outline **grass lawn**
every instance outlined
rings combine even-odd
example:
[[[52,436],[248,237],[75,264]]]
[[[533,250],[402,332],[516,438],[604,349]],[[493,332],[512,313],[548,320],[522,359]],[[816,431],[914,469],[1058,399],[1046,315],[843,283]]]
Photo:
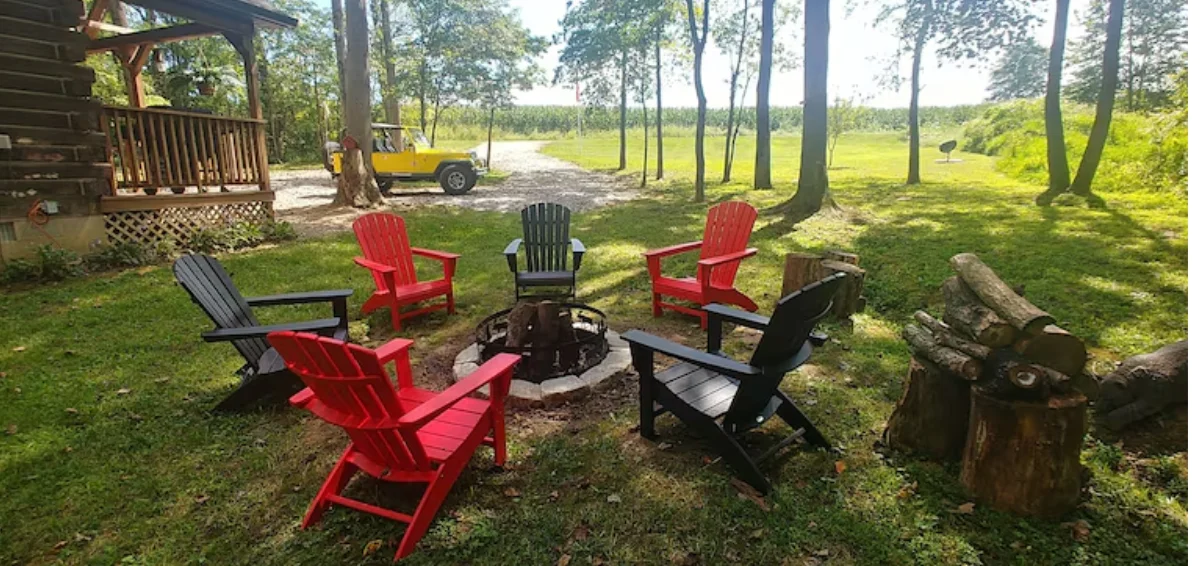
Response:
[[[768,472],[777,490],[767,499],[769,511],[738,495],[724,466],[703,464],[712,453],[671,417],[660,419],[663,446],[637,437],[633,380],[571,408],[510,414],[510,467],[488,471],[489,453],[481,449],[409,564],[476,564],[574,564],[911,564],[1161,564],[1187,561],[1186,449],[1177,442],[1136,443],[1088,437],[1084,459],[1093,476],[1084,505],[1060,522],[1019,519],[979,506],[970,515],[950,512],[969,499],[957,485],[956,469],[896,456],[882,457],[873,450],[901,388],[908,355],[898,332],[912,311],[933,303],[952,254],[972,250],[1090,345],[1101,373],[1114,359],[1186,337],[1187,221],[1185,198],[1143,193],[1108,195],[1109,209],[1031,206],[1038,188],[999,177],[985,157],[963,154],[961,163],[935,166],[936,148],[925,157],[925,185],[902,186],[905,145],[893,135],[860,135],[844,138],[830,178],[841,212],[824,212],[791,229],[764,215],[751,242],[761,253],[743,265],[738,284],[768,310],[778,290],[785,252],[837,248],[861,253],[868,276],[868,308],[852,325],[825,328],[841,343],[829,345],[784,384],[842,453],[798,452]],[[2,294],[0,305],[0,479],[0,564],[389,564],[403,526],[345,509],[335,509],[315,531],[298,531],[300,517],[346,442],[341,432],[299,411],[283,408],[242,415],[211,415],[206,411],[230,389],[239,362],[232,348],[199,340],[208,320],[174,283],[168,266],[158,266]],[[698,238],[707,205],[690,202],[690,139],[668,139],[668,180],[648,188],[645,199],[576,215],[574,231],[588,246],[579,298],[605,310],[616,329],[642,328],[698,346],[704,340],[694,320],[675,315],[652,319],[642,250]],[[456,282],[459,315],[430,315],[407,323],[403,336],[418,340],[413,353],[418,383],[444,388],[453,356],[470,340],[474,323],[511,301],[511,280],[499,251],[519,229],[518,216],[430,207],[405,213],[415,245],[463,253]],[[353,286],[353,308],[369,295],[370,276],[350,263],[358,249],[349,234],[221,257],[246,295]],[[742,140],[732,185],[711,184],[707,201],[742,198],[762,208],[788,197],[798,162],[798,139],[784,137],[775,143],[777,191],[749,191],[752,141]],[[616,139],[553,142],[545,151],[599,170],[615,162]],[[360,480],[357,495],[409,512],[416,501],[411,493]],[[351,323],[358,339],[374,346],[392,337],[384,311]],[[318,309],[276,307],[263,322],[327,314]],[[754,335],[733,334],[730,353],[748,356]],[[1079,541],[1061,522],[1086,520],[1091,535]],[[720,170],[719,140],[709,149],[710,171]],[[631,140],[631,168],[640,166],[640,138]],[[364,556],[364,546],[379,538],[385,548]],[[774,423],[760,436],[777,438],[784,430]],[[1149,422],[1142,437],[1168,432]]]

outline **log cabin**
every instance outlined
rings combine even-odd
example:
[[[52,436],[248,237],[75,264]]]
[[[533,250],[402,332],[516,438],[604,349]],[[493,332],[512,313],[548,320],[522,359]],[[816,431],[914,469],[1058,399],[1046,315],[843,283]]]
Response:
[[[196,230],[242,222],[264,222],[274,217],[254,43],[258,29],[296,27],[297,20],[273,9],[262,0],[63,0],[0,0],[0,263],[29,254],[46,243],[85,254],[100,245],[124,242],[184,241]],[[242,55],[248,115],[223,116],[170,108],[147,108],[142,74],[156,45],[220,34]],[[94,71],[83,63],[89,57],[114,57],[123,70],[129,106],[106,105],[93,96]],[[128,28],[125,3],[171,16],[172,25],[137,30]]]

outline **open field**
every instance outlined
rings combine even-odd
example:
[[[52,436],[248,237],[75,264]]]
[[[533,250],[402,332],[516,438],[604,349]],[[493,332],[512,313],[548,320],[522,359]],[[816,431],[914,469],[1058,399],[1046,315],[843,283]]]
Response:
[[[914,309],[930,307],[954,253],[973,251],[1088,343],[1097,356],[1088,366],[1102,374],[1118,358],[1187,337],[1187,218],[1185,198],[1154,193],[1107,194],[1108,210],[1031,205],[1039,188],[1000,176],[986,156],[955,154],[961,163],[935,164],[936,148],[926,148],[924,185],[902,186],[905,147],[895,134],[857,134],[843,138],[830,176],[840,211],[825,211],[793,228],[763,214],[752,239],[760,254],[743,265],[738,284],[768,312],[777,295],[785,252],[837,248],[862,254],[869,305],[853,326],[825,326],[836,340],[784,384],[841,452],[798,451],[768,473],[776,487],[764,509],[738,495],[723,464],[704,465],[713,452],[669,416],[659,421],[664,446],[643,440],[629,429],[636,423],[633,380],[571,408],[510,414],[510,467],[489,472],[490,453],[480,451],[409,564],[1183,564],[1187,554],[1187,459],[1183,412],[1138,427],[1121,449],[1106,435],[1087,438],[1084,459],[1094,477],[1082,508],[1059,521],[1021,520],[978,505],[969,515],[950,512],[969,499],[957,485],[956,470],[874,451],[892,405],[900,393],[908,355],[898,331]],[[156,266],[30,289],[6,290],[0,301],[0,493],[0,564],[388,564],[403,527],[342,508],[329,513],[319,530],[298,531],[303,511],[346,442],[342,432],[287,407],[242,415],[211,415],[207,411],[234,383],[239,362],[232,348],[199,340],[210,323],[173,280],[169,266]],[[718,185],[721,140],[711,140],[708,203],[691,202],[691,139],[667,139],[669,178],[646,189],[645,198],[575,215],[573,233],[588,245],[579,298],[606,311],[617,330],[641,328],[698,346],[704,340],[694,320],[672,314],[653,320],[642,250],[699,238],[707,205],[725,199],[745,199],[762,209],[791,195],[799,159],[798,138],[776,140],[775,191],[749,190],[754,142],[740,140],[733,184]],[[511,278],[499,251],[520,231],[517,215],[430,206],[405,212],[414,245],[460,253],[457,315],[435,314],[407,323],[418,383],[440,389],[447,384],[452,358],[470,339],[475,322],[511,303]],[[358,246],[345,233],[221,257],[246,296],[353,286],[355,309],[372,289],[368,273],[351,265]],[[543,151],[597,170],[615,166],[616,139],[554,142]],[[352,488],[357,494],[409,512],[413,495],[363,480]],[[359,340],[375,346],[392,336],[385,311],[364,316],[351,327]],[[320,310],[288,307],[271,312],[264,323],[324,314]],[[754,345],[754,334],[733,334],[730,354],[745,357]],[[630,136],[630,170],[640,170],[641,139]],[[1059,523],[1086,520],[1090,535],[1078,538]],[[774,423],[756,441],[766,444],[784,432]],[[385,548],[364,556],[364,547],[378,538]]]

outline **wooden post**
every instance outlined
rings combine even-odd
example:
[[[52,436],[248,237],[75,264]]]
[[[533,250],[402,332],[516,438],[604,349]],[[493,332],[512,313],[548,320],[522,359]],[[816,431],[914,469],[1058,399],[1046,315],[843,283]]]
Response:
[[[228,33],[224,34],[233,45],[243,60],[246,83],[248,107],[251,119],[262,121],[263,113],[260,100],[260,87],[257,63],[254,46],[254,33],[242,35]],[[253,141],[256,158],[254,162],[259,180],[260,190],[270,190],[269,170],[267,158],[265,132],[261,123],[257,123],[253,128]]]
[[[963,454],[960,482],[981,502],[1001,510],[1028,516],[1056,518],[1074,509],[1079,500],[1082,478],[1079,458],[1087,423],[1087,399],[1079,393],[1052,397],[1048,401],[1028,402],[998,400],[973,387],[966,448]]]

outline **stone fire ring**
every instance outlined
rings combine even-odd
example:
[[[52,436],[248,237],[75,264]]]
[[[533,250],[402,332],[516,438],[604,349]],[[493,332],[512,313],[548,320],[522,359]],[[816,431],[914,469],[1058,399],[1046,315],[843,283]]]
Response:
[[[601,389],[614,383],[613,379],[627,371],[632,361],[628,343],[620,339],[616,332],[608,330],[605,335],[610,351],[598,364],[579,375],[569,375],[547,380],[539,384],[519,379],[512,379],[508,400],[510,405],[520,408],[537,408],[552,407],[586,398],[593,389]],[[479,367],[477,345],[471,344],[460,352],[454,362],[454,374],[456,382],[469,375]],[[485,386],[478,391],[486,397],[489,389]]]

